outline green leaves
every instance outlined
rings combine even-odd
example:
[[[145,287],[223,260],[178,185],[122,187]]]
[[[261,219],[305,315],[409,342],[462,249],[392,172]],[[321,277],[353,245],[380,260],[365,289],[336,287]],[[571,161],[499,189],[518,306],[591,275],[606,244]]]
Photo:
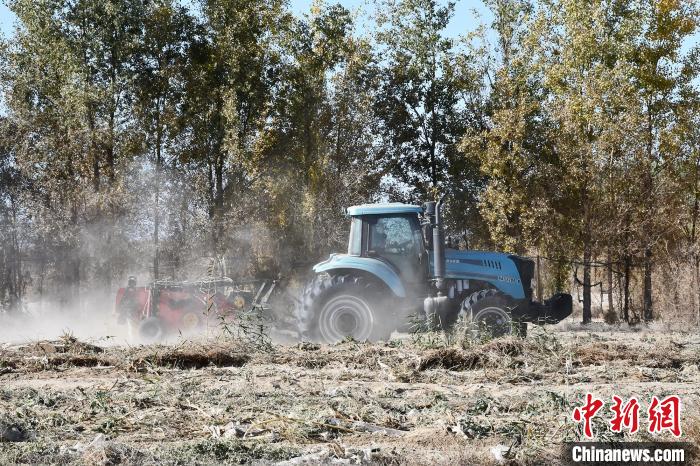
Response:
[[[404,0],[382,3],[377,38],[382,53],[380,63],[381,82],[375,109],[382,122],[381,135],[384,140],[382,147],[388,173],[403,186],[407,198],[415,200],[434,196],[438,190],[456,192],[461,202],[475,194],[468,186],[475,171],[468,160],[457,155],[456,145],[470,125],[478,123],[480,108],[464,105],[465,100],[472,103],[478,100],[478,88],[471,79],[475,63],[470,57],[457,47],[454,41],[446,36],[445,29],[452,16],[454,4],[443,5],[433,0]]]

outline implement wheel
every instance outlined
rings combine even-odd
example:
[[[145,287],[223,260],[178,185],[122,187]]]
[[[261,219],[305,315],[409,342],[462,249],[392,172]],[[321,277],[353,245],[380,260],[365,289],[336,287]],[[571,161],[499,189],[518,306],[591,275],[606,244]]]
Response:
[[[156,317],[149,317],[139,323],[138,334],[139,338],[145,343],[153,343],[159,341],[164,335],[164,330],[163,325],[160,319]]]

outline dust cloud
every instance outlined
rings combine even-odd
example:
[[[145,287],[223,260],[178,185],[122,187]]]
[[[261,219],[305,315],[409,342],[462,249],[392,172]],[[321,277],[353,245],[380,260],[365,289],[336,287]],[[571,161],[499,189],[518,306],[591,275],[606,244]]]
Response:
[[[103,345],[118,344],[124,344],[129,341],[127,327],[123,325],[118,325],[113,312],[114,295],[110,297],[108,293],[94,295],[82,303],[75,303],[67,306],[43,301],[27,303],[23,312],[0,314],[0,343],[23,343],[40,340],[55,340],[67,335],[71,335],[81,340]]]

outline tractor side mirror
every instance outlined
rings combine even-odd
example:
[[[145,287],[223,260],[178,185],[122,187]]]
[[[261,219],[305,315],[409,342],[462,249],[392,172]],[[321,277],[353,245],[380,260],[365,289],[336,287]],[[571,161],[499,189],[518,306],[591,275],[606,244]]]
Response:
[[[432,226],[428,223],[424,224],[423,224],[421,228],[422,230],[423,239],[427,250],[431,250],[433,246],[432,243],[433,239],[432,232]]]

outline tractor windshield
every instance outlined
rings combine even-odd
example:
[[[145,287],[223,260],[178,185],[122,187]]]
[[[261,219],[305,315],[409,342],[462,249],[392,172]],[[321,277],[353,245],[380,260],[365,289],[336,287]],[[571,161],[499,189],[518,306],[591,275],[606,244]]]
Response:
[[[367,253],[371,256],[381,257],[395,266],[400,272],[403,279],[408,283],[423,283],[426,270],[422,260],[423,254],[423,246],[420,225],[416,216],[401,214],[396,215],[380,216],[373,217],[368,216],[367,220],[368,226]]]

